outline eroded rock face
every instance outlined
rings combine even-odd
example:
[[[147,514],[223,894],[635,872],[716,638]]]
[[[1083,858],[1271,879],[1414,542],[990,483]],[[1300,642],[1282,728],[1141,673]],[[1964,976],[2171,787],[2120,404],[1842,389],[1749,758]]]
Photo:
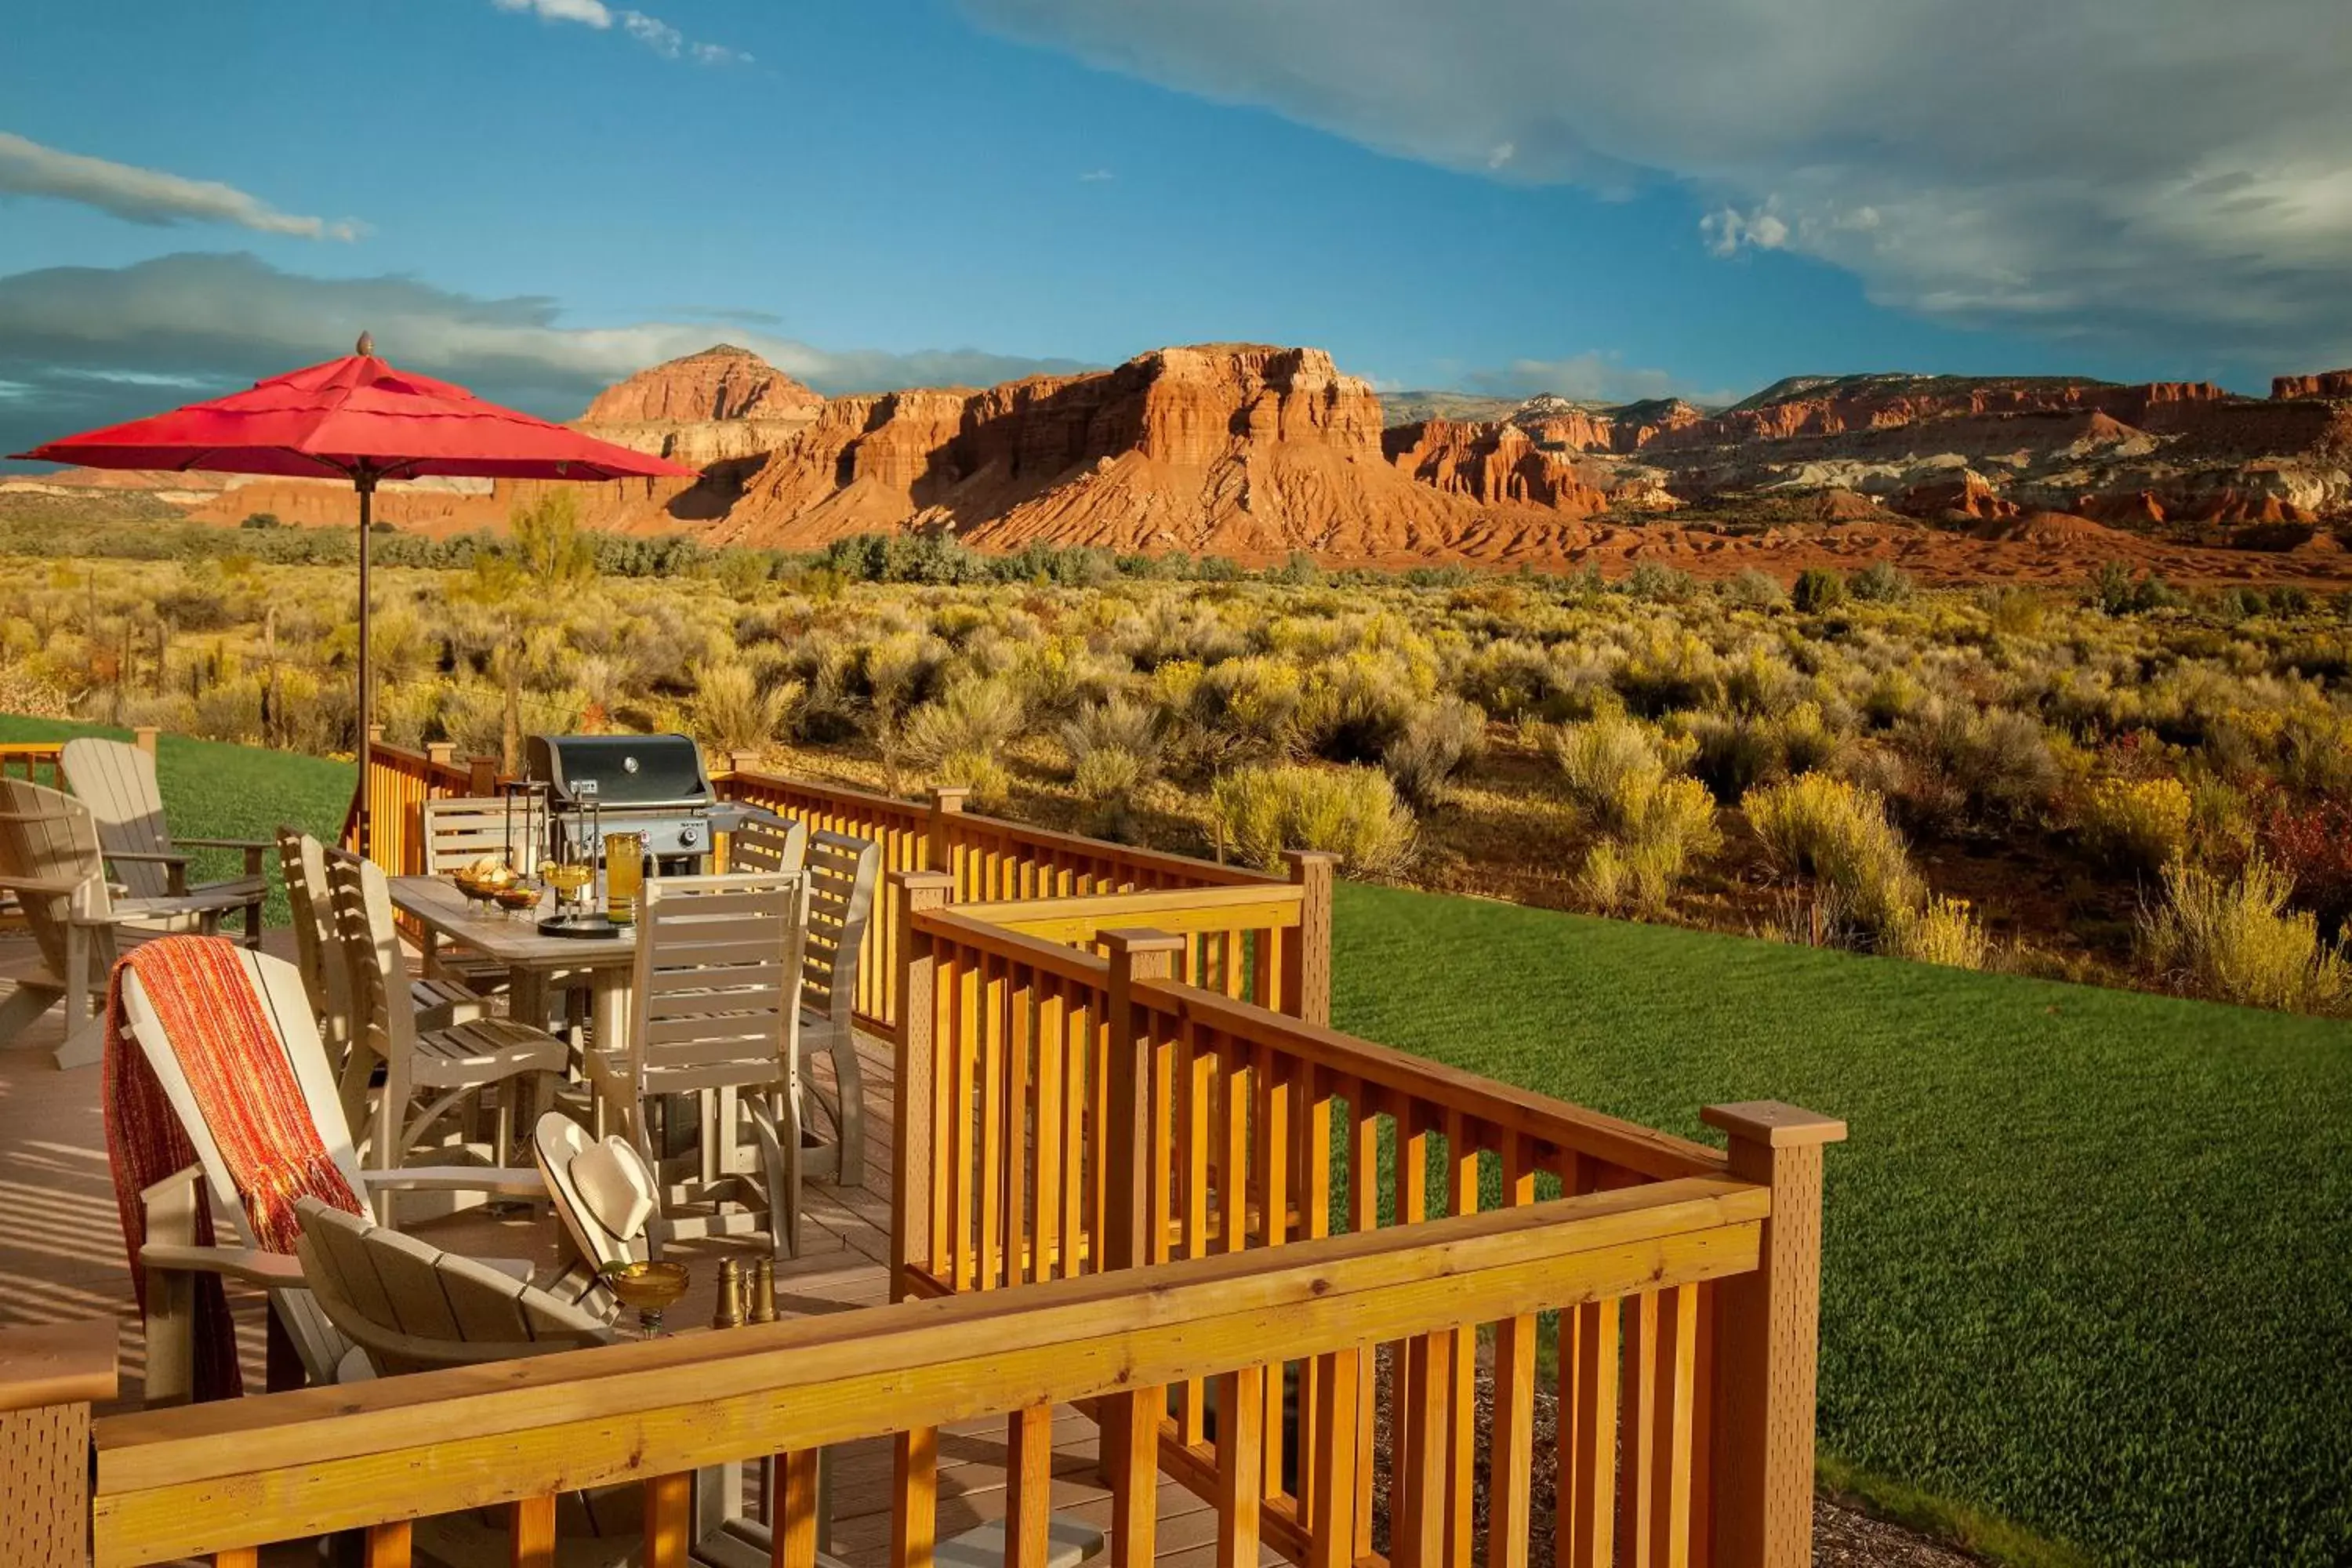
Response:
[[[584,425],[672,423],[788,417],[814,414],[825,400],[750,351],[724,344],[647,368],[606,389],[593,400],[580,420]]]
[[[2352,398],[2352,368],[2303,375],[2280,376],[2273,378],[2272,395],[2273,400],[2306,399],[2310,398],[2338,399]]]

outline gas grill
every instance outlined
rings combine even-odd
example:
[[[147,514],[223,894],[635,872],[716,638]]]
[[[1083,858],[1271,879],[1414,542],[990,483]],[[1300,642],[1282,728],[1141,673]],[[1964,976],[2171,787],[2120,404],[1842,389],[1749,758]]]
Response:
[[[600,833],[637,832],[646,835],[648,852],[667,873],[695,870],[711,851],[714,833],[731,831],[742,809],[716,798],[698,746],[686,734],[656,735],[540,735],[529,737],[526,759],[528,778],[546,788],[551,837],[569,844],[571,858],[596,861],[601,856]]]

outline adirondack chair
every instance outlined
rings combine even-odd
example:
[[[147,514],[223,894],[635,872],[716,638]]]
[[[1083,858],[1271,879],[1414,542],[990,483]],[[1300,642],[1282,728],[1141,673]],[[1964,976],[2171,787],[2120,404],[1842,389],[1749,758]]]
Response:
[[[804,868],[808,834],[805,823],[760,811],[747,815],[730,833],[728,849],[728,869],[736,872],[796,872]]]
[[[36,942],[43,970],[20,980],[0,1006],[0,1046],[5,1046],[61,1000],[66,1004],[66,1038],[53,1057],[60,1069],[94,1064],[102,1053],[102,1021],[97,1015],[106,974],[119,952],[118,934],[215,931],[221,915],[244,904],[241,894],[204,892],[146,898],[118,896],[107,879],[97,826],[86,804],[60,792],[19,779],[0,779],[0,888],[13,894]]]
[[[198,1162],[142,1193],[148,1239],[139,1260],[147,1276],[147,1401],[151,1405],[185,1399],[192,1386],[193,1287],[196,1274],[209,1273],[239,1279],[268,1291],[275,1324],[272,1350],[289,1350],[297,1365],[272,1369],[329,1384],[347,1373],[352,1345],[313,1299],[299,1259],[233,1243],[198,1247],[194,1229],[199,1193],[208,1191],[216,1226],[235,1237],[245,1211],[244,1201],[169,1039],[134,972],[123,979],[124,1009],[131,1036],[155,1073],[196,1154]],[[395,1194],[486,1194],[543,1198],[546,1190],[535,1171],[464,1167],[362,1170],[303,981],[293,964],[271,955],[244,952],[238,956],[275,1026],[273,1043],[282,1051],[321,1145],[354,1192],[389,1219]]]
[[[492,1165],[512,1149],[517,1095],[536,1079],[549,1102],[570,1054],[563,1039],[511,1018],[482,1016],[436,1028],[423,1028],[413,1002],[384,872],[373,862],[339,850],[328,855],[326,872],[336,931],[352,978],[355,1049],[383,1062],[384,1079],[371,1139],[370,1163],[393,1169],[442,1116],[495,1085],[499,1090]]]
[[[614,1111],[648,1166],[663,1172],[658,1211],[647,1223],[647,1249],[655,1257],[670,1239],[767,1232],[777,1256],[797,1256],[800,1170],[797,976],[808,905],[807,879],[797,874],[738,873],[647,879],[639,916],[630,1026],[623,1042],[598,1041],[583,1059],[601,1131]],[[677,1094],[708,1096],[696,1174],[675,1181],[656,1155],[650,1118],[656,1102]],[[757,1149],[757,1172],[743,1169],[737,1110],[749,1113]]]
[[[835,1089],[829,1100],[821,1090],[813,1097],[833,1123],[834,1139],[809,1150],[804,1174],[825,1177],[844,1185],[864,1185],[865,1091],[855,1035],[854,1015],[863,947],[876,897],[881,861],[879,847],[870,841],[823,830],[808,836],[807,865],[811,879],[810,914],[802,969],[801,1050],[807,1057],[823,1051],[832,1057]]]
[[[130,898],[148,900],[196,896],[230,899],[245,910],[244,931],[247,947],[259,946],[267,887],[262,858],[271,846],[266,841],[220,838],[173,838],[168,826],[152,756],[132,744],[85,736],[67,742],[60,752],[59,771],[73,795],[90,809],[105,859]],[[185,874],[191,848],[232,848],[243,853],[244,872],[237,879],[189,886]]]

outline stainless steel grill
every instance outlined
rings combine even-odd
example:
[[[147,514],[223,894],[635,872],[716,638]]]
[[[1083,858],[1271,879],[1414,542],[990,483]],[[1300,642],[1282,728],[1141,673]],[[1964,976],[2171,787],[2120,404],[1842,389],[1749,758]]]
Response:
[[[645,833],[650,854],[667,870],[686,869],[710,853],[714,833],[730,830],[740,812],[715,796],[698,746],[686,734],[656,735],[540,735],[529,737],[526,759],[529,778],[546,786],[551,833],[569,841],[574,858],[596,859],[602,850],[596,834],[628,831]]]

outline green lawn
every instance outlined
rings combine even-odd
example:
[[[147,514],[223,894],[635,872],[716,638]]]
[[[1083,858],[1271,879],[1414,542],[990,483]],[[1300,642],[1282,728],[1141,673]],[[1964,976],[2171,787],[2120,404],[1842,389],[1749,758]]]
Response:
[[[331,840],[341,830],[352,792],[353,771],[350,763],[165,734],[159,741],[156,772],[173,832],[184,836],[268,839],[280,823],[290,823]],[[100,726],[0,715],[0,742],[64,740],[89,733],[129,741],[130,731]],[[241,875],[242,857],[235,851],[200,851],[190,867],[192,881]],[[289,919],[273,851],[265,860],[272,889],[265,918],[273,925]]]
[[[2352,1026],[1352,884],[1338,894],[1335,1022],[1361,1036],[1684,1134],[1713,1139],[1696,1116],[1705,1103],[1775,1097],[1849,1120],[1852,1137],[1829,1153],[1820,1433],[1824,1455],[2120,1563],[2337,1563],[2352,1561]]]

